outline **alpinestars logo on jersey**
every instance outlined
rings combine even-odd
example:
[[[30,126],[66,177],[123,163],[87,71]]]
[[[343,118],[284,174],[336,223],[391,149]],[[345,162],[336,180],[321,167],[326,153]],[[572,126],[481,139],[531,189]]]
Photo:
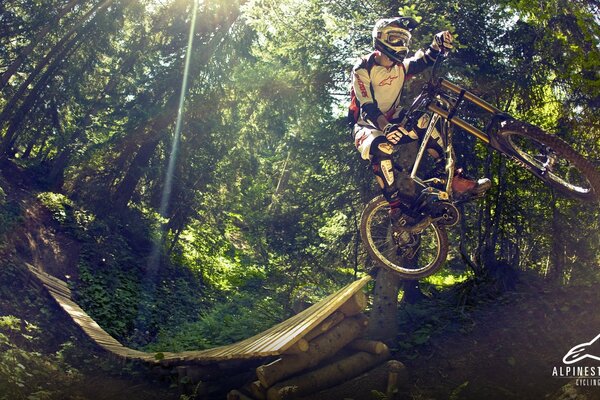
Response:
[[[393,81],[394,80],[398,78],[397,74],[396,76],[390,76],[382,80],[378,85],[378,86],[382,86],[389,85],[391,86]]]

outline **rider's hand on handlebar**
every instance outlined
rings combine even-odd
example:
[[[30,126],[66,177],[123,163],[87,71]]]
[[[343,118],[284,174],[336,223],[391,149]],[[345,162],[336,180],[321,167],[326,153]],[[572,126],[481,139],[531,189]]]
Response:
[[[444,52],[444,53],[453,49],[453,38],[452,34],[448,31],[444,31],[436,34],[431,45],[434,50]]]
[[[397,144],[401,141],[405,143],[418,139],[418,137],[414,131],[409,132],[400,125],[396,124],[388,123],[383,130],[383,132],[387,140],[393,144]]]

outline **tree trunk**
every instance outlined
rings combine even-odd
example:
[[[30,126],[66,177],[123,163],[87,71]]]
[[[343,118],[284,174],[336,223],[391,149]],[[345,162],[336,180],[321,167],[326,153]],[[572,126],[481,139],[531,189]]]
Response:
[[[316,327],[309,332],[309,333],[305,335],[304,340],[310,341],[322,334],[326,332],[341,322],[342,322],[346,315],[340,311],[336,311],[328,317]]]
[[[375,341],[364,339],[358,339],[351,342],[348,346],[348,348],[359,351],[362,351],[377,355],[381,354],[390,350],[385,343],[379,341]]]
[[[500,230],[500,218],[504,212],[504,205],[506,201],[506,189],[505,168],[506,164],[504,156],[499,161],[500,165],[498,171],[499,189],[498,187],[494,208],[494,214],[491,226],[492,231],[489,240],[489,246],[492,259],[488,259],[484,261],[484,265],[489,265],[496,262],[496,258],[495,250],[498,242],[498,238]],[[506,259],[506,257],[501,252],[499,257]]]
[[[368,303],[367,297],[364,292],[358,291],[349,299],[343,304],[339,307],[339,311],[340,311],[346,316],[353,316],[362,312],[366,307]]]
[[[426,298],[420,287],[419,280],[403,280],[402,283],[403,295],[402,302],[408,304],[415,304],[421,301]]]
[[[557,198],[553,195],[551,204],[552,218],[551,226],[552,228],[551,242],[550,257],[550,265],[548,273],[549,278],[558,281],[562,279],[565,271],[565,246],[562,233],[560,233],[562,229],[561,219],[561,215],[557,206]]]
[[[267,391],[265,387],[259,382],[261,381],[253,381],[249,386],[249,390],[254,398],[258,400],[265,400],[267,396]]]
[[[484,268],[486,268],[494,263],[495,259],[495,249],[491,241],[493,230],[499,228],[493,226],[492,217],[492,203],[498,204],[500,193],[496,191],[496,195],[494,198],[488,197],[484,199],[483,210],[483,225],[481,241],[483,245],[481,255],[481,263]],[[490,167],[493,161],[491,153],[489,153],[486,162],[486,175],[489,175],[491,169]]]
[[[398,296],[401,281],[398,275],[386,268],[379,268],[376,279],[369,325],[367,332],[367,337],[374,340],[379,340],[389,345],[394,342],[398,334],[398,322],[397,318]]]
[[[56,28],[61,18],[74,7],[78,3],[82,0],[73,0],[61,9],[55,19],[51,23],[47,23],[41,30],[36,33],[29,44],[23,48],[22,48],[17,57],[8,67],[4,73],[0,77],[0,91],[6,86],[10,79],[18,70],[25,60],[33,50],[43,39],[51,29]]]
[[[21,105],[10,120],[9,126],[4,136],[0,145],[0,154],[6,154],[10,153],[12,145],[16,139],[15,135],[25,120],[25,116],[34,106],[40,98],[40,94],[50,78],[52,77],[57,68],[61,65],[61,61],[69,57],[82,43],[76,40],[77,36],[63,48],[61,53],[57,57],[54,63],[52,63],[29,93]]]
[[[36,143],[37,143],[42,135],[42,129],[38,128],[35,133],[33,137],[28,142],[25,150],[21,156],[22,159],[28,159],[30,156]]]
[[[117,213],[125,210],[134,193],[139,181],[145,173],[145,169],[154,153],[154,151],[160,142],[159,138],[142,144],[128,168],[124,178],[120,183],[113,196],[113,202],[111,206]]]
[[[79,23],[59,40],[45,57],[36,66],[26,79],[20,86],[9,102],[5,106],[0,115],[0,128],[8,120],[13,110],[23,97],[29,86],[48,65],[60,63],[64,57],[60,55],[65,53],[65,47],[69,47],[73,46],[76,39],[82,36],[80,30],[87,19],[95,12],[95,14],[92,18],[92,22],[100,12],[111,4],[114,0],[103,0],[105,1],[97,4],[80,19]],[[92,24],[88,24],[84,27],[88,27]]]

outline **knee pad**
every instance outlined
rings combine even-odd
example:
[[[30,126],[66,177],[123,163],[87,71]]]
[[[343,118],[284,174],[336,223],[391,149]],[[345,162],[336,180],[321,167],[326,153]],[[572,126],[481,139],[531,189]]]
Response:
[[[370,154],[373,158],[374,162],[379,160],[392,159],[393,145],[383,136],[378,136],[372,141],[370,149]]]
[[[393,147],[384,136],[379,136],[372,141],[371,148],[372,164],[374,173],[383,180],[385,188],[391,187],[395,183],[393,163],[392,160]]]
[[[382,191],[387,200],[391,202],[396,201],[398,191],[396,187],[396,183],[395,172],[392,160],[393,147],[384,136],[379,136],[372,142],[370,151],[372,158],[371,162],[374,174],[377,176],[379,181],[382,186]]]

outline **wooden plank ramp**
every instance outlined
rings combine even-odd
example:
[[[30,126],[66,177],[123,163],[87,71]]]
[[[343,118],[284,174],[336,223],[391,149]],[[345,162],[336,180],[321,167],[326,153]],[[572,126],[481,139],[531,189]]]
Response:
[[[199,363],[204,364],[232,360],[256,359],[280,355],[291,347],[347,301],[370,280],[370,276],[366,276],[353,282],[301,312],[261,333],[236,343],[200,351],[187,351],[176,353],[152,353],[139,351],[125,347],[105,331],[73,301],[67,283],[39,270],[34,266],[27,264],[28,268],[32,274],[47,290],[50,295],[58,304],[83,331],[89,337],[101,347],[110,352],[124,359],[139,360],[153,364],[159,364],[165,366]]]

